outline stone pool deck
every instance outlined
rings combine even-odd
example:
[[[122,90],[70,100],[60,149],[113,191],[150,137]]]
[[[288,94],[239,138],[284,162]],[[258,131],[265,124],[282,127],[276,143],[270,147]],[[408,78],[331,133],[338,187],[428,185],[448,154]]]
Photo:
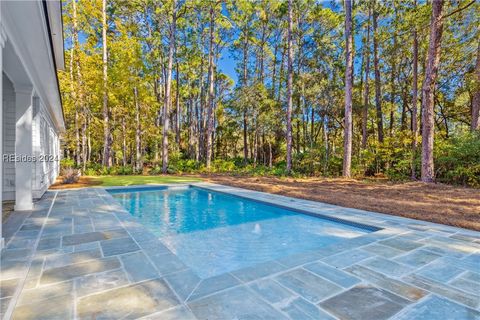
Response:
[[[236,188],[204,183],[194,185],[335,218],[373,226],[381,230],[313,251],[295,255],[202,280],[158,239],[124,210],[104,188],[94,188],[47,192],[31,212],[14,213],[3,226],[7,244],[1,254],[0,303],[2,319],[179,319],[183,320],[194,319],[369,319],[480,319],[480,233],[442,225]]]

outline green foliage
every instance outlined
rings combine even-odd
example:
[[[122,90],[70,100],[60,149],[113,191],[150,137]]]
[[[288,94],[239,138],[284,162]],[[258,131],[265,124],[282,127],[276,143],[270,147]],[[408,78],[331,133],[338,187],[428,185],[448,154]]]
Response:
[[[458,184],[466,186],[480,187],[480,133],[471,133],[458,136],[449,140],[442,141],[438,141],[435,147],[436,160],[435,163],[437,180],[444,182]]]
[[[131,166],[116,166],[111,168],[110,173],[112,175],[129,175],[133,174],[133,167]]]
[[[103,167],[101,164],[97,163],[88,163],[85,168],[84,175],[89,176],[112,175],[129,175],[133,174],[133,167],[128,165],[126,166],[113,166],[109,168]]]
[[[74,160],[69,158],[62,158],[60,162],[60,166],[62,169],[71,168],[76,168],[76,165]]]
[[[235,165],[234,161],[229,160],[217,159],[215,160],[214,161],[212,167],[212,172],[216,172],[220,173],[231,172],[235,170]]]
[[[169,50],[172,44],[172,1],[107,1],[108,78],[105,87],[102,72],[102,45],[101,6],[95,1],[66,1],[62,2],[63,7],[66,47],[66,70],[59,74],[67,130],[63,137],[65,148],[73,155],[81,154],[78,165],[71,159],[62,159],[62,168],[83,168],[86,175],[129,175],[137,162],[149,169],[150,175],[161,174],[163,119],[170,119],[167,136],[169,157],[168,172],[173,174],[222,173],[286,176],[319,176],[336,177],[342,175],[345,96],[345,14],[342,3],[310,0],[293,1],[293,135],[293,173],[286,172],[286,137],[287,21],[287,2],[274,0],[252,1],[177,1],[177,18],[174,60],[171,83],[171,104],[167,115],[163,114]],[[354,69],[352,176],[386,176],[392,181],[410,180],[412,163],[419,177],[421,143],[412,155],[411,123],[420,119],[412,119],[412,30],[418,32],[420,72],[417,80],[420,89],[424,78],[422,62],[426,60],[431,1],[407,2],[388,0],[375,3],[378,21],[380,80],[377,84],[374,78],[371,14],[372,1],[361,1],[354,6],[355,56],[358,63]],[[461,134],[471,121],[472,98],[478,87],[475,69],[475,59],[478,52],[478,28],[479,6],[475,4],[445,20],[441,59],[435,95],[435,165],[437,181],[479,187],[478,136]],[[112,139],[113,167],[102,168],[104,135],[103,88],[107,88],[110,133]],[[205,168],[206,158],[207,110],[214,101],[212,140],[213,160],[209,169]],[[385,141],[379,144],[376,108],[373,104],[376,86],[380,86]],[[238,81],[234,82],[231,74],[224,74],[219,63],[227,55],[233,55]],[[212,57],[215,65],[213,98],[209,92],[209,66]],[[444,12],[453,12],[463,5],[463,1],[446,2]],[[210,53],[211,8],[215,16],[213,36],[214,57]],[[367,144],[362,147],[361,140],[364,109],[366,113]],[[77,28],[81,41],[75,42],[73,4],[77,7]],[[370,73],[365,77],[366,56],[370,57]],[[365,107],[363,100],[367,83],[370,89]]]
[[[179,173],[177,174],[186,173],[197,173],[202,171],[204,167],[204,166],[201,162],[193,160],[194,159],[174,159],[169,163],[168,172],[171,173]],[[156,174],[161,173],[161,167],[157,167],[159,168],[151,172],[151,174]]]
[[[84,172],[84,175],[87,176],[96,176],[97,174],[97,170],[90,168],[86,168]]]

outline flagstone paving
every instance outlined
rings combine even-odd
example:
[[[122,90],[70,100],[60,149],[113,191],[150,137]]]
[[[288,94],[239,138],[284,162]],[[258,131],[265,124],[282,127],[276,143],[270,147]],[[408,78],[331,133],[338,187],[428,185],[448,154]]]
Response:
[[[480,233],[447,226],[236,188],[198,182],[198,186],[287,207],[291,207],[332,219],[339,219],[372,226],[375,231],[353,239],[349,239],[318,250],[301,253],[206,279],[201,279],[157,238],[121,207],[105,189],[95,188],[47,192],[31,212],[13,213],[3,226],[6,246],[1,252],[0,291],[0,307],[2,319],[217,319],[470,319],[480,319]]]

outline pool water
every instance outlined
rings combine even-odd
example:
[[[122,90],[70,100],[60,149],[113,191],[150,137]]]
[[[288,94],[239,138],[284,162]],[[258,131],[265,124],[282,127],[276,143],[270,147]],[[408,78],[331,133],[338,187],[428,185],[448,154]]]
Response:
[[[318,249],[342,240],[363,235],[371,231],[366,229],[300,213],[275,206],[230,195],[193,187],[183,188],[143,189],[129,189],[111,190],[112,196],[118,200],[131,214],[139,219],[141,223],[159,237],[161,241],[201,278],[207,278],[290,255]]]

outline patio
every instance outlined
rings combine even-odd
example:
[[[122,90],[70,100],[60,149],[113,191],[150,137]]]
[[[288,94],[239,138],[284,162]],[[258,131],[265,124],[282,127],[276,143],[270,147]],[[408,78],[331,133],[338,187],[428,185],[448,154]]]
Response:
[[[119,205],[104,188],[93,188],[63,191],[48,191],[31,211],[14,213],[3,225],[6,246],[1,255],[0,296],[2,319],[118,319],[122,318],[171,319],[434,319],[480,319],[480,233],[463,229],[414,220],[236,188],[204,183],[197,183],[204,187],[262,201],[373,226],[381,230],[315,251],[300,254],[202,280],[159,240]]]

